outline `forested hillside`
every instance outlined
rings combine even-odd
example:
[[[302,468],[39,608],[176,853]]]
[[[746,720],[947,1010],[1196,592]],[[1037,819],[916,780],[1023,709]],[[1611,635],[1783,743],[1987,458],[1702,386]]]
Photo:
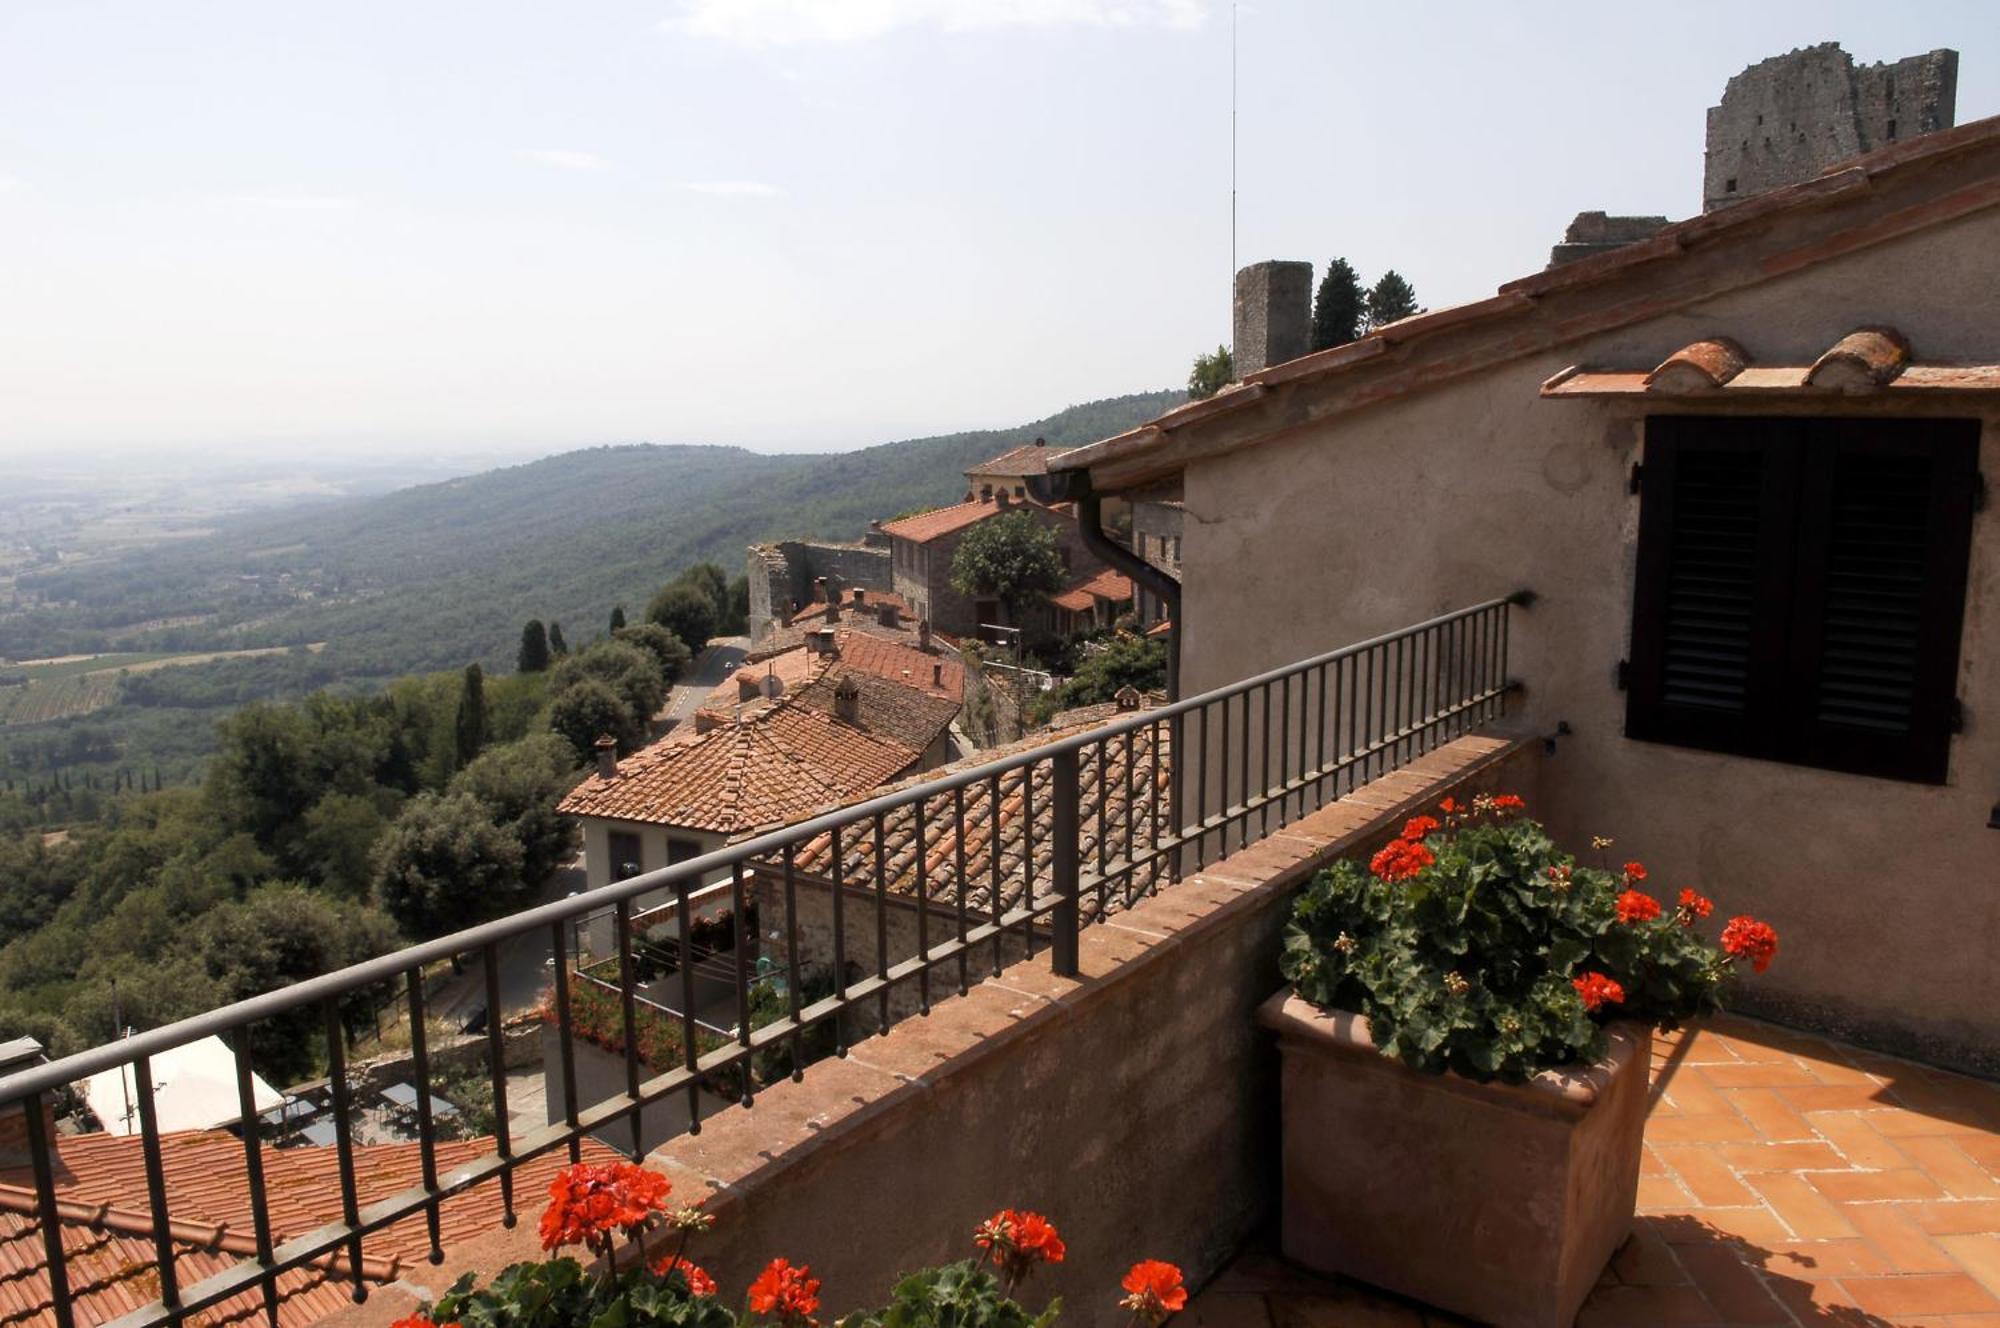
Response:
[[[23,580],[51,606],[0,623],[0,657],[24,658],[102,650],[117,628],[165,619],[177,623],[134,643],[145,649],[212,649],[327,642],[317,677],[372,678],[480,661],[494,667],[508,662],[521,621],[540,616],[595,630],[619,602],[629,609],[674,569],[704,558],[739,567],[747,542],[783,536],[855,538],[870,519],[957,498],[965,466],[1039,435],[1054,445],[1077,445],[1129,428],[1176,404],[1183,394],[1162,391],[1090,403],[1017,428],[953,434],[828,455],[765,455],[734,448],[640,445],[589,449],[449,482],[232,521],[218,535]]]

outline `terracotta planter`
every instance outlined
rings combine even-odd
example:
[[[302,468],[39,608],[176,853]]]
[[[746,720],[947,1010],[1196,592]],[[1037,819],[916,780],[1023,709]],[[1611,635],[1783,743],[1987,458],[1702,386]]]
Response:
[[[1545,1073],[1523,1085],[1490,1084],[1414,1071],[1378,1054],[1361,1015],[1327,1013],[1284,990],[1260,1007],[1259,1021],[1278,1032],[1283,1066],[1283,1252],[1302,1266],[1349,1276],[1502,1328],[1566,1328],[1633,1224],[1648,1086],[1648,1038],[1641,1024],[1613,1024],[1606,1061],[1583,1070]]]

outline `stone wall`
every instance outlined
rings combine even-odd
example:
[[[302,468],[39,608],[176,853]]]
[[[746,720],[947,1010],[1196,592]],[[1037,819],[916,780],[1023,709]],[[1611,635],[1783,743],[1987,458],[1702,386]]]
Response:
[[[1314,271],[1310,262],[1271,260],[1243,267],[1235,276],[1233,296],[1233,367],[1238,381],[1265,368],[1296,358],[1309,350]]]
[[[909,603],[911,612],[945,633],[968,638],[975,637],[981,621],[974,602],[956,591],[951,584],[951,564],[960,542],[973,526],[919,544],[898,540],[905,560],[894,568],[892,589]],[[1016,509],[1029,512],[1055,533],[1072,581],[1103,570],[1103,563],[1085,547],[1075,517],[1027,502],[1014,505]],[[1054,627],[1053,609],[1044,599],[1023,606],[1017,625],[1030,643],[1051,634]]]
[[[750,637],[754,642],[793,605],[803,605],[814,601],[816,580],[825,576],[838,592],[854,588],[889,591],[892,587],[888,537],[873,529],[858,543],[786,541],[749,546],[745,568],[750,590]]]
[[[1891,63],[1858,66],[1837,43],[1824,43],[1762,61],[1729,80],[1720,103],[1708,110],[1704,181],[1704,211],[1713,210],[1769,190],[1812,178],[1838,163],[1888,144],[1954,125],[1958,53],[1944,48]]]

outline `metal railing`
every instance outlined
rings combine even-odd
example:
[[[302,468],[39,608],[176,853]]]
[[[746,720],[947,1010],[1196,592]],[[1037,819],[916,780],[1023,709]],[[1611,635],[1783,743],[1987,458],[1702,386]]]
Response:
[[[422,1213],[432,1262],[442,1260],[439,1203],[474,1186],[498,1184],[507,1226],[516,1220],[514,1171],[529,1159],[562,1148],[578,1159],[585,1135],[614,1136],[628,1122],[631,1154],[639,1156],[645,1108],[684,1096],[691,1130],[700,1130],[703,1092],[723,1087],[748,1106],[758,1088],[752,1058],[787,1049],[792,1078],[804,1069],[803,1042],[830,1029],[835,1053],[911,1010],[927,1013],[939,981],[962,994],[980,970],[1045,951],[1055,974],[1076,975],[1080,928],[1499,715],[1508,689],[1508,609],[1526,594],[1482,603],[1175,703],[1149,709],[752,838],[713,853],[482,925],[0,1079],[0,1109],[24,1111],[56,1322],[74,1323],[46,1107],[65,1086],[114,1068],[132,1066],[161,1294],[122,1324],[178,1323],[206,1307],[259,1290],[275,1323],[279,1274],[310,1264],[343,1269],[364,1300],[363,1247],[370,1235]],[[210,1034],[233,1046],[242,1120],[256,1120],[250,1032],[262,1021],[317,1007],[333,1101],[340,1203],[314,1231],[273,1231],[257,1129],[241,1128],[257,1252],[220,1273],[181,1287],[150,1059]],[[757,890],[781,953],[786,1007],[759,1027],[753,1019],[749,946],[734,945],[735,1024],[726,1040],[696,1023],[693,964],[679,965],[679,1063],[659,1066],[641,1058],[634,939],[635,900],[666,890],[682,937],[690,935],[702,879],[718,872],[737,920]],[[400,983],[408,1008],[422,1183],[365,1201],[359,1189],[341,1007],[353,992]],[[479,957],[485,981],[487,1057],[497,1126],[492,1152],[441,1175],[435,1157],[424,997],[424,967],[467,954]],[[549,1004],[565,1105],[561,1119],[519,1134],[510,1130],[502,1036],[500,947],[539,931],[556,957]],[[608,904],[615,917],[624,1091],[590,1104],[579,1103],[567,927]],[[809,965],[832,975],[832,994],[807,1001],[800,976]],[[801,909],[816,909],[818,940],[801,945]]]

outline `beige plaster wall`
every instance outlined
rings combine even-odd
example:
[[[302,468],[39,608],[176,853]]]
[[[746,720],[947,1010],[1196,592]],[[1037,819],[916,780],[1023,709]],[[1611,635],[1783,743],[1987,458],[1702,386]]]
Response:
[[[1920,360],[2000,355],[2000,212],[1989,211],[1932,232],[1333,422],[1308,435],[1194,464],[1186,474],[1184,685],[1189,694],[1479,600],[1531,586],[1542,599],[1514,620],[1512,672],[1528,685],[1517,711],[1537,732],[1572,727],[1546,771],[1546,816],[1574,844],[1594,833],[1616,836],[1617,852],[1645,860],[1662,891],[1693,884],[1726,909],[1768,917],[1783,937],[1777,965],[1747,988],[1745,1008],[1948,1063],[2000,1071],[2000,1001],[1990,984],[2000,943],[2000,832],[1985,825],[2000,792],[2000,521],[1991,510],[1976,519],[1960,671],[1967,730],[1953,741],[1948,785],[1929,787],[1627,741],[1614,669],[1627,652],[1639,502],[1626,485],[1640,451],[1642,413],[1635,405],[1538,399],[1537,384],[1568,363],[1648,367],[1697,336],[1731,334],[1762,361],[1807,362],[1855,326],[1888,322],[1908,334]],[[2000,404],[1936,408],[1935,414],[1983,415],[1982,470],[2000,478]]]

